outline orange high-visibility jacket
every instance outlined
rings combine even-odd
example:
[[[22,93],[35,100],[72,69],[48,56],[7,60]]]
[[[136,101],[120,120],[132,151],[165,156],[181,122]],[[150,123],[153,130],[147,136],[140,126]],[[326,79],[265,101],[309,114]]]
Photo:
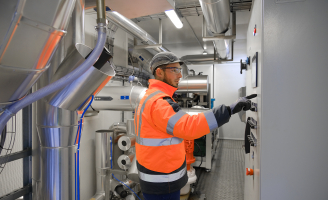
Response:
[[[215,108],[206,112],[191,116],[182,110],[172,97],[177,88],[171,86],[159,80],[149,79],[150,84],[149,88],[136,109],[134,122],[137,137],[136,142],[136,152],[137,164],[142,192],[152,194],[162,194],[171,193],[181,189],[186,184],[188,179],[186,171],[185,149],[183,139],[197,139],[209,133],[230,120],[231,113],[230,108],[223,105]]]

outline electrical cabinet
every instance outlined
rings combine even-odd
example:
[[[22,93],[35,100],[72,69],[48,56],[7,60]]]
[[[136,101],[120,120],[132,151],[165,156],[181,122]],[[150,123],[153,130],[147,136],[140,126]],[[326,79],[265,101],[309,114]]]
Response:
[[[326,10],[328,6],[328,1],[322,0],[313,1],[303,0],[255,0],[252,5],[251,14],[247,35],[247,55],[251,58],[246,74],[246,95],[257,94],[257,98],[252,100],[257,106],[257,112],[248,111],[246,117],[250,123],[249,135],[244,139],[250,143],[249,152],[245,157],[245,181],[244,200],[258,200],[295,199],[301,200],[316,199],[327,199],[328,192],[325,186],[328,185],[328,175],[325,171],[328,164],[327,147],[328,138],[326,116],[328,109],[325,105],[328,97],[328,81],[327,77],[328,71],[326,64],[328,40],[328,24],[322,20],[328,18]],[[253,170],[253,174],[248,172]]]

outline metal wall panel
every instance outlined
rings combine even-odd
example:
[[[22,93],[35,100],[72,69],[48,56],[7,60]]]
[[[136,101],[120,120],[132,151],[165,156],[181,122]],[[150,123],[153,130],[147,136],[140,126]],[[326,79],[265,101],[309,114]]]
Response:
[[[250,168],[254,169],[254,176],[246,176],[246,171],[244,171],[245,180],[244,195],[245,200],[260,200],[260,168],[261,152],[260,152],[262,144],[261,143],[262,133],[261,128],[261,116],[263,110],[259,109],[259,112],[256,113],[249,111],[246,112],[246,119],[249,117],[253,117],[257,121],[259,125],[257,131],[253,130],[252,131],[258,142],[257,147],[250,147],[250,153],[245,155],[245,168]],[[258,74],[261,75],[262,65],[262,5],[262,1],[254,1],[253,3],[251,16],[247,32],[247,56],[253,57],[256,52],[258,52]],[[258,103],[259,108],[261,108],[262,108],[261,100],[262,86],[262,80],[260,76],[258,82],[258,87],[254,88],[252,86],[252,72],[251,68],[253,64],[248,67],[247,71],[243,71],[243,73],[246,73],[246,95],[254,94],[258,94],[258,98],[252,99],[253,102]],[[257,32],[254,36],[253,32],[256,24]]]
[[[280,1],[264,0],[263,9],[263,57],[262,86],[262,128],[261,167],[261,199],[269,200],[278,199],[296,199],[300,200],[313,199],[326,199],[328,195],[328,174],[326,170],[328,165],[327,146],[328,137],[327,130],[327,120],[328,106],[323,106],[328,98],[328,92],[327,88],[328,82],[327,76],[328,72],[327,62],[328,30],[327,14],[328,1],[324,0],[308,1]]]
[[[328,70],[326,63],[328,41],[326,37],[328,33],[328,24],[325,20],[328,16],[327,10],[328,2],[324,0],[311,1],[303,0],[299,1],[291,0],[264,0],[260,1],[254,1],[251,20],[249,25],[247,50],[248,56],[253,56],[255,52],[259,52],[258,88],[247,88],[247,94],[258,92],[257,102],[259,107],[259,113],[247,113],[257,119],[259,126],[255,134],[258,140],[258,147],[251,149],[251,153],[245,157],[245,167],[254,167],[254,177],[245,177],[245,199],[263,199],[267,200],[286,199],[297,199],[301,200],[314,199],[326,199],[328,195],[326,187],[328,183],[328,176],[326,169],[328,164],[327,145],[328,138],[326,121],[327,107],[323,106],[328,98],[327,79]],[[247,85],[250,85],[251,70],[247,69]],[[255,24],[257,25],[257,35],[252,35]],[[254,161],[251,156],[254,149]]]

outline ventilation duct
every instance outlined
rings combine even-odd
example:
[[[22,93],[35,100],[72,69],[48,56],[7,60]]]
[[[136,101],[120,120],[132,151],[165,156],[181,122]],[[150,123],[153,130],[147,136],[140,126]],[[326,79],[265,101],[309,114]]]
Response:
[[[230,39],[235,39],[236,34],[235,30],[236,22],[235,17],[235,13],[233,13],[232,21],[232,35],[228,36],[225,35],[229,28],[230,20],[230,11],[229,4],[230,4],[229,0],[199,0],[204,16],[205,21],[203,21],[203,41],[212,41],[215,49],[220,59],[227,59],[230,54],[230,48],[233,44]],[[233,54],[231,51],[231,55]]]
[[[199,0],[205,19],[206,20],[208,29],[213,35],[225,33],[228,29],[228,28],[230,21],[230,11],[229,6],[230,4],[229,0]]]
[[[25,96],[32,86],[41,75],[49,67],[49,62],[58,43],[66,33],[67,26],[75,4],[75,0],[46,0],[42,1],[34,0],[11,0],[11,1],[1,1],[0,11],[1,15],[0,22],[1,26],[0,33],[0,89],[1,94],[0,99],[0,108],[18,100]]]

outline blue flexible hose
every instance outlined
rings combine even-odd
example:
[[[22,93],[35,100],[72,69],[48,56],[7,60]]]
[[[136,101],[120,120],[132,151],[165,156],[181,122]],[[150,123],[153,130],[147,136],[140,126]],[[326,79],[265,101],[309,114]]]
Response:
[[[113,177],[122,184],[126,186],[128,188],[141,200],[139,196],[128,186],[115,177],[113,173],[112,175]]]
[[[75,198],[76,200],[80,200],[80,188],[79,171],[79,157],[80,141],[81,137],[82,121],[85,113],[88,109],[92,103],[94,98],[94,95],[92,95],[91,100],[88,105],[85,109],[81,116],[81,118],[79,122],[78,128],[76,136],[75,143],[76,145],[77,136],[79,136],[78,141],[77,153],[75,153],[75,157],[77,155],[77,159],[75,158]]]
[[[61,78],[53,83],[44,87],[33,93],[27,96],[21,100],[11,105],[1,114],[0,119],[0,137],[2,131],[10,118],[16,114],[20,110],[28,105],[64,87],[68,84],[75,80],[88,70],[97,61],[103,50],[105,44],[106,38],[106,26],[102,23],[98,23],[98,40],[96,46],[88,58],[77,68],[70,73]]]

